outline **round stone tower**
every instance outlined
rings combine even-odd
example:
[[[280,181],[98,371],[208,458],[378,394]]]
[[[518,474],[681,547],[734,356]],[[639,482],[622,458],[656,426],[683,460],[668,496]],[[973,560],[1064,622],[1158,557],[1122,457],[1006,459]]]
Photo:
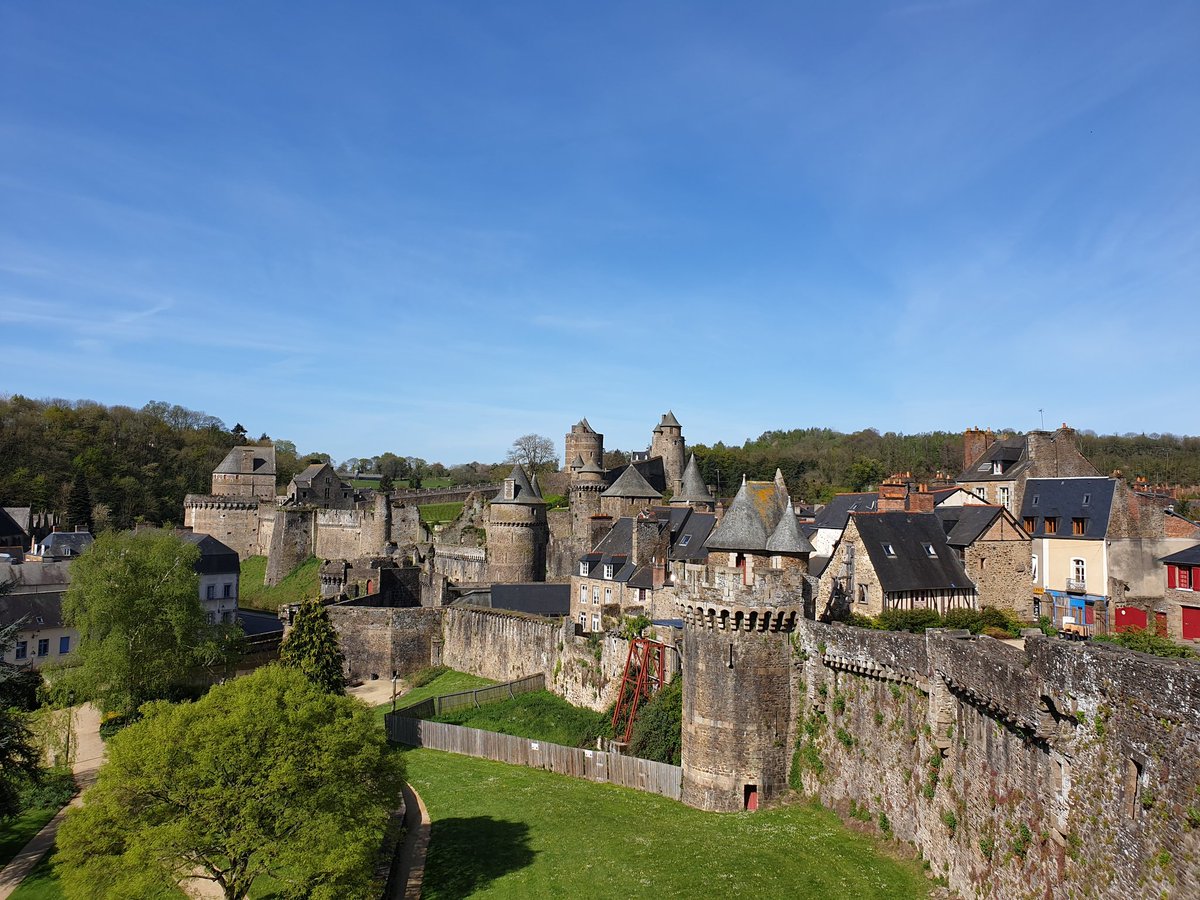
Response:
[[[518,464],[505,480],[500,492],[489,506],[487,529],[487,571],[489,580],[495,583],[519,583],[545,581],[548,538],[546,504]]]
[[[606,489],[603,470],[595,462],[578,457],[575,461],[579,466],[573,466],[569,500],[572,522],[572,533],[577,536],[589,536],[589,519],[601,513],[601,495]]]
[[[682,479],[685,467],[685,444],[680,424],[671,411],[667,412],[653,432],[650,453],[652,457],[658,456],[663,459],[667,488],[673,493],[679,493],[682,488]]]
[[[682,801],[689,806],[712,811],[735,811],[756,807],[777,797],[787,790],[789,766],[787,750],[793,718],[790,702],[791,647],[789,637],[804,609],[802,600],[777,604],[751,601],[706,602],[696,597],[679,603],[684,622],[683,656]]]
[[[577,423],[565,437],[565,450],[563,466],[563,471],[569,471],[572,463],[577,457],[581,457],[585,464],[590,462],[599,467],[603,467],[603,435],[595,431],[584,417]]]

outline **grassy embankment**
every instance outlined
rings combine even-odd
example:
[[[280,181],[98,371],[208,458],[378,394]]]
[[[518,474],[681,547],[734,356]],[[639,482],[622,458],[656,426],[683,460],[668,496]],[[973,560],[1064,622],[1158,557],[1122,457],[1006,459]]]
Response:
[[[239,585],[239,607],[274,612],[282,605],[320,597],[319,569],[320,561],[311,557],[274,587],[267,587],[264,583],[267,565],[267,557],[256,556],[247,558],[241,562]]]
[[[437,673],[433,669],[419,672],[410,680],[406,680],[402,690],[408,685],[414,685],[397,698],[397,708],[401,708],[431,697],[456,693],[488,686],[496,682],[481,677],[453,670],[444,669]],[[374,707],[377,720],[382,726],[384,714],[391,710],[391,701]]]
[[[427,525],[451,523],[462,513],[464,502],[453,502],[426,504],[419,506],[419,514],[422,522]]]
[[[593,747],[597,736],[607,723],[604,714],[572,705],[562,698],[548,691],[534,691],[509,699],[486,704],[478,708],[465,708],[434,717],[433,721],[443,722],[572,747]]]
[[[424,799],[433,823],[422,892],[428,900],[467,897],[521,898],[535,896],[588,897],[677,897],[722,896],[812,898],[920,898],[928,895],[929,884],[915,861],[891,859],[872,839],[846,830],[832,812],[806,803],[751,813],[729,814],[705,813],[655,795],[521,767],[429,750],[405,751],[410,781]]]

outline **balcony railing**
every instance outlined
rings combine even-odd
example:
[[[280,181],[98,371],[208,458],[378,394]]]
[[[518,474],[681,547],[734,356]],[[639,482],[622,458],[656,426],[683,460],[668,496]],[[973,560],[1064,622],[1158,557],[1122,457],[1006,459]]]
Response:
[[[1066,579],[1066,590],[1070,593],[1086,593],[1086,579]]]

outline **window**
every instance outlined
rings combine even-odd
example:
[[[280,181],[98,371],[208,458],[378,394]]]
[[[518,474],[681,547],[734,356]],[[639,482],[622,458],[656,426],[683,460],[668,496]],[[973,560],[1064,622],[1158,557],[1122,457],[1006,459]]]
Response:
[[[1077,536],[1083,536],[1086,532],[1086,528],[1087,520],[1084,518],[1072,517],[1072,535]]]
[[[23,660],[27,658],[27,641],[17,641],[15,644],[15,660]]]
[[[1039,504],[1039,495],[1035,494],[1032,499],[1031,505],[1036,508]]]
[[[611,580],[613,576],[614,570],[614,566],[611,564],[605,564],[603,570],[603,577],[607,580]]]
[[[606,586],[605,591],[605,604],[611,604],[612,600],[612,589]]]
[[[582,576],[587,576],[589,573],[589,567],[587,561],[581,561],[579,564],[579,574]]]
[[[1044,522],[1044,532],[1049,535],[1057,534],[1058,526],[1058,517],[1045,517]]]
[[[893,545],[887,542],[881,543],[885,554],[888,558],[895,558],[896,556]]]
[[[70,636],[60,636],[58,651],[60,655],[64,655],[70,653]]]
[[[1032,534],[1036,529],[1036,517],[1024,517],[1024,528],[1026,532]]]
[[[991,464],[991,471],[993,475],[998,475],[1003,473],[1003,463],[999,460],[993,460]]]
[[[936,558],[937,555],[935,549],[931,543],[923,542],[922,545],[928,557],[932,558]]]
[[[599,631],[600,627],[600,618],[599,614],[592,614],[592,631]]]
[[[599,603],[599,587],[593,587],[592,596],[593,604],[598,605]]]
[[[679,543],[679,547],[686,547],[690,542],[691,534],[685,534],[680,538]]]
[[[1082,504],[1084,506],[1090,506],[1091,495],[1090,493],[1083,493]]]
[[[1006,486],[1000,486],[998,489],[998,503],[1011,511],[1011,489]]]
[[[1038,580],[1038,557],[1034,554],[1031,558],[1031,579],[1035,584]]]
[[[206,586],[206,599],[211,600],[215,598],[215,586],[210,584]]]
[[[1178,585],[1179,589],[1192,590],[1192,574],[1191,567],[1187,566],[1178,566]]]
[[[858,602],[864,604],[868,602],[868,587],[865,585],[858,585]]]
[[[230,598],[232,595],[232,583],[225,583],[223,586],[223,598]]]
[[[44,638],[37,641],[37,657],[45,657],[49,655],[49,639]]]
[[[581,612],[579,616],[580,624],[581,629],[586,630],[587,626],[587,612]]]
[[[1073,558],[1072,564],[1073,579],[1078,582],[1086,582],[1086,563],[1084,559],[1080,558]]]
[[[975,492],[978,497],[986,502],[987,500],[987,490],[986,486],[978,486],[975,490]]]

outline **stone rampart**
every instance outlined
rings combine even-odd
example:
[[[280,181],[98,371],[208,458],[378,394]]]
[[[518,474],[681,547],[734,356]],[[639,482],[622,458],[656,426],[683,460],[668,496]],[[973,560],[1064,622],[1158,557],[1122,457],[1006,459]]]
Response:
[[[274,586],[314,554],[314,541],[315,511],[311,509],[280,509],[276,512],[265,577],[265,583],[269,586]]]
[[[1119,898],[1200,895],[1200,733],[1200,665],[1038,636],[1027,638],[1023,649],[987,638],[933,632],[921,637],[804,622],[792,638],[797,722],[790,748],[793,783],[826,803],[883,825],[883,830],[917,845],[934,870],[962,895],[1004,898],[1090,896]]]
[[[389,496],[394,500],[400,500],[406,503],[419,505],[439,503],[465,502],[472,493],[478,493],[486,500],[494,499],[499,490],[500,486],[495,484],[438,489],[426,489],[393,491]]]
[[[376,608],[370,605],[370,599],[365,597],[363,601],[349,601],[327,607],[331,623],[338,634],[339,642],[346,660],[346,673],[349,680],[366,680],[372,677],[390,678],[393,671],[403,675],[428,667],[432,663],[434,642],[440,635],[442,611],[419,608]]]
[[[444,546],[435,544],[433,548],[433,561],[434,571],[444,576],[456,584],[472,584],[483,583],[486,579],[487,561],[485,548],[454,546]]]
[[[187,495],[184,502],[184,525],[197,533],[209,534],[235,551],[241,559],[261,554],[265,551],[259,541],[260,521],[260,506],[273,510],[273,504],[268,503],[260,504],[257,499],[210,495]]]

